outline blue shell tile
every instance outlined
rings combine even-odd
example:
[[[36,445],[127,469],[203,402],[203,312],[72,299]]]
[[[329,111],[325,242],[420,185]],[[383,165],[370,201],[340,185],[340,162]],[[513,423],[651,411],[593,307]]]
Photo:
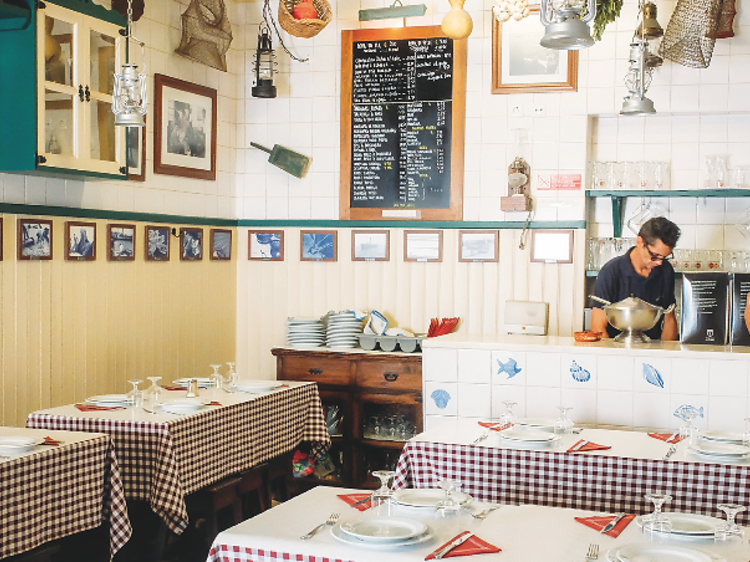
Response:
[[[579,365],[577,363],[575,360],[573,360],[570,368],[570,372],[573,379],[579,382],[586,382],[590,380],[591,376],[590,372]]]
[[[431,396],[436,406],[440,409],[446,409],[447,405],[451,398],[450,394],[446,390],[442,389],[438,389],[432,392]]]
[[[647,363],[643,363],[643,376],[646,381],[651,384],[660,388],[664,388],[664,382],[661,376],[655,367]]]

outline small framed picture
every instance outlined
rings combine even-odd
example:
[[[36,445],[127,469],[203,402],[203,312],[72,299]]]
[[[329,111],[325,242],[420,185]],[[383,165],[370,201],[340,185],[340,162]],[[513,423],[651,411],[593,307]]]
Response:
[[[351,257],[352,261],[389,261],[390,255],[390,230],[352,230]]]
[[[231,260],[231,253],[232,231],[225,229],[210,229],[210,259],[225,261]]]
[[[180,238],[181,248],[180,259],[190,261],[198,261],[203,259],[203,230],[194,228],[182,228],[180,231]]]
[[[459,230],[459,262],[499,262],[499,234],[497,230]]]
[[[303,230],[300,234],[300,257],[301,261],[337,261],[337,231],[307,230]]]
[[[128,180],[139,181],[145,181],[146,143],[146,126],[142,127],[127,127],[126,130],[127,149],[126,153],[127,157],[127,176]]]
[[[163,226],[152,226],[150,225],[145,227],[145,253],[146,251],[145,259],[149,261],[169,261],[170,257],[170,231],[169,227]]]
[[[531,232],[532,236],[531,243],[531,262],[536,262],[560,264],[573,264],[573,243],[574,235],[573,230],[535,230]]]
[[[276,261],[283,261],[284,257],[284,231],[255,231],[251,230],[248,234],[248,259],[253,260]]]
[[[129,224],[108,224],[107,228],[108,250],[108,260],[113,261],[133,261],[135,258],[135,236],[136,230],[135,225]]]
[[[18,222],[18,260],[52,260],[53,223],[52,220],[30,219],[20,219]]]
[[[65,231],[65,260],[92,261],[96,259],[96,223],[67,221]]]
[[[404,261],[419,262],[442,262],[443,234],[442,230],[413,230],[404,232]]]

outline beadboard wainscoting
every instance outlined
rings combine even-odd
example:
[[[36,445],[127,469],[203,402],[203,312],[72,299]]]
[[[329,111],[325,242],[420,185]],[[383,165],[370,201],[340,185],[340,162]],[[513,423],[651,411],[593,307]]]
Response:
[[[171,258],[169,262],[147,262],[144,258],[144,223],[127,220],[82,219],[73,217],[43,217],[53,220],[53,261],[19,261],[16,256],[17,219],[25,216],[3,214],[3,259],[0,263],[0,425],[22,426],[30,411],[80,401],[97,394],[128,392],[128,380],[160,375],[165,383],[182,376],[208,376],[209,364],[235,360],[236,242],[232,261],[212,261],[205,246],[203,261],[180,261],[178,238],[171,237]],[[83,220],[96,223],[96,261],[68,261],[64,259],[65,220]],[[136,225],[136,261],[113,262],[107,260],[107,223],[128,223]],[[210,226],[202,226],[207,244]]]

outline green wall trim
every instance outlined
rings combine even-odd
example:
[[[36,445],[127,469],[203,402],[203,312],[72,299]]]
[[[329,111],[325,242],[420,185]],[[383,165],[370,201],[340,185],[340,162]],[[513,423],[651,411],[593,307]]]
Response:
[[[324,227],[329,228],[389,228],[472,229],[523,229],[525,221],[407,221],[403,220],[369,221],[315,220],[254,220],[240,219],[237,225],[243,227],[293,227],[316,228]],[[586,221],[532,221],[529,225],[530,229],[538,230],[543,229],[586,229]]]
[[[127,23],[127,19],[118,12],[114,10],[109,10],[88,0],[45,0],[62,7],[70,9],[98,19],[112,23],[121,27],[126,27]]]
[[[123,221],[132,221],[158,223],[202,225],[231,227],[237,225],[237,221],[233,219],[228,219],[175,215],[107,210],[87,209],[53,206],[43,206],[20,204],[0,203],[0,213],[41,216],[56,216]]]
[[[24,172],[24,174],[65,179],[88,179],[92,178],[101,179],[115,180],[119,181],[128,179],[126,174],[114,174],[84,170],[62,168],[40,165],[33,170],[28,172]],[[12,170],[7,173],[17,173]]]

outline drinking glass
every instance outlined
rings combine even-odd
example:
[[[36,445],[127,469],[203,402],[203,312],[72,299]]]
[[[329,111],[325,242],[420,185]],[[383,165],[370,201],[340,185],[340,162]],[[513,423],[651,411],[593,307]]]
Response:
[[[722,271],[722,252],[718,250],[713,250],[708,252],[708,271]]]
[[[230,386],[233,390],[237,387],[238,375],[235,369],[235,362],[227,362],[229,369],[228,377]]]
[[[606,176],[606,188],[610,190],[615,190],[620,189],[619,180],[619,167],[618,163],[614,162],[605,162]]]
[[[210,365],[213,370],[209,377],[212,382],[213,387],[219,390],[222,386],[223,380],[223,376],[219,372],[221,365],[219,364],[214,364]]]
[[[380,480],[380,486],[373,494],[371,500],[371,506],[377,506],[391,502],[394,496],[394,492],[391,487],[391,483],[396,475],[395,471],[389,470],[376,470],[371,472],[372,475]]]
[[[707,157],[705,161],[704,168],[704,187],[708,189],[716,187],[716,165],[715,161],[713,157]]]
[[[438,486],[445,492],[445,498],[436,504],[436,509],[442,516],[447,517],[456,515],[460,512],[461,508],[459,501],[457,501],[453,495],[453,492],[458,491],[462,485],[460,482],[448,480],[438,482]]]
[[[739,525],[736,524],[735,519],[736,515],[741,512],[746,510],[745,506],[734,504],[721,504],[716,506],[725,513],[727,517],[727,522],[717,525],[714,532],[714,536],[715,540],[726,540],[736,536],[741,539],[744,535],[744,532]]]
[[[506,425],[513,426],[516,422],[516,417],[512,410],[517,403],[510,400],[506,400],[501,402],[505,406],[505,410],[501,416],[499,422],[501,427],[505,427]]]
[[[703,250],[695,250],[692,252],[693,258],[693,264],[692,269],[699,272],[703,271],[707,271],[707,265],[708,259],[707,252]]]
[[[637,188],[641,190],[648,190],[652,188],[651,180],[653,176],[653,170],[652,172],[653,163],[649,162],[638,162],[636,166],[637,184]]]
[[[137,386],[144,381],[140,380],[134,379],[126,381],[134,387],[127,393],[128,398],[132,403],[133,407],[142,407],[143,403],[143,392]]]
[[[671,533],[672,529],[671,521],[667,515],[661,511],[663,504],[669,501],[673,498],[667,494],[657,493],[648,493],[643,497],[654,504],[654,512],[648,515],[642,516],[642,528],[643,532]]]
[[[660,190],[666,190],[670,189],[669,174],[668,163],[664,162],[656,162],[654,169],[654,179],[655,189]]]
[[[157,376],[152,377],[148,377],[148,379],[152,384],[147,390],[145,395],[144,400],[150,402],[153,407],[155,407],[161,403],[162,393],[163,392],[159,382],[163,377]]]
[[[559,434],[570,433],[574,426],[573,422],[568,416],[568,412],[572,409],[571,407],[559,406],[558,408],[560,411],[560,417],[556,419],[555,424],[554,431]]]
[[[725,159],[722,157],[715,157],[715,164],[716,187],[721,189],[722,188],[727,187],[727,169]]]
[[[592,162],[592,189],[603,189],[607,188],[608,167],[606,162]]]

